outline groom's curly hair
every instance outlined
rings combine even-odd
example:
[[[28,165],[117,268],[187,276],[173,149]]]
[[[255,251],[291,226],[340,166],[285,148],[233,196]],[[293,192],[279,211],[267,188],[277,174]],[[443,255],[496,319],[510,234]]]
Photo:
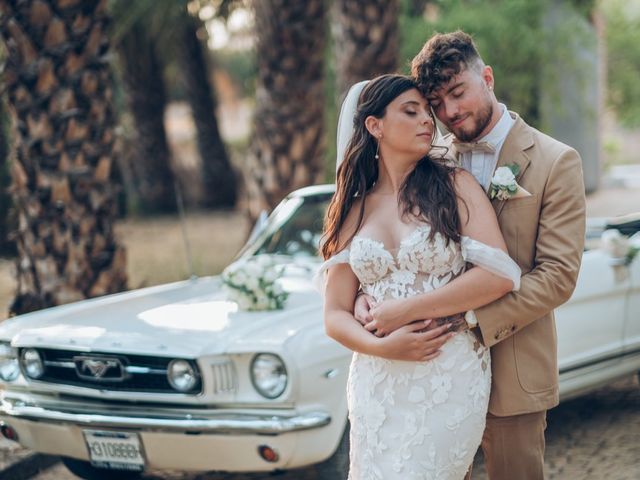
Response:
[[[424,94],[428,95],[446,85],[456,75],[468,68],[482,68],[484,64],[480,56],[471,36],[459,30],[454,32],[444,34],[438,33],[432,36],[425,44],[421,50],[413,59],[411,65],[411,73]]]

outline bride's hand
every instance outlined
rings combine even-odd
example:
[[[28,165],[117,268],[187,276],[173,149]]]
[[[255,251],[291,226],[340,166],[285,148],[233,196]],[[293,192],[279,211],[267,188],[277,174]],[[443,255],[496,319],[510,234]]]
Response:
[[[405,299],[389,299],[377,304],[373,305],[369,312],[373,319],[365,325],[366,329],[380,337],[388,334],[407,324],[413,319],[409,318],[409,302]]]
[[[418,321],[402,327],[396,330],[379,341],[380,348],[376,355],[393,360],[416,361],[425,361],[430,360],[436,357],[440,354],[440,349],[455,333],[449,332],[450,324],[445,325],[424,331],[432,321],[430,319],[425,321]]]

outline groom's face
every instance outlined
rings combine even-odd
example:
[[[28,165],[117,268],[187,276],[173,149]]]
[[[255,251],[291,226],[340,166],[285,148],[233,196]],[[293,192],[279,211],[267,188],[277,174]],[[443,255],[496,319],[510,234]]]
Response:
[[[427,97],[435,115],[458,139],[466,142],[476,140],[487,134],[492,127],[491,122],[493,115],[493,97],[486,78],[479,72],[472,68],[466,68],[456,75],[450,81]]]

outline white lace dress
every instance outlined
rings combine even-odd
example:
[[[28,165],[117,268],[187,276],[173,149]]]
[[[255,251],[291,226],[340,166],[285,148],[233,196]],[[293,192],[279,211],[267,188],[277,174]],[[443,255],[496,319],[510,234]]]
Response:
[[[442,354],[433,360],[425,362],[394,361],[354,352],[350,368],[347,389],[349,416],[351,427],[349,480],[432,480],[459,480],[463,478],[481,441],[489,399],[491,376],[489,351],[482,346],[471,332],[465,331],[457,334],[442,347]],[[362,236],[355,236],[348,250],[344,250],[324,263],[321,272],[338,263],[349,263],[361,283],[363,290],[379,301],[390,298],[404,298],[441,287],[463,272],[467,261],[514,280],[514,289],[519,287],[520,271],[517,265],[503,252],[466,237],[459,243],[446,241],[437,233],[432,241],[427,240],[431,229],[423,224],[402,241],[398,249],[392,252],[386,249],[382,242]]]

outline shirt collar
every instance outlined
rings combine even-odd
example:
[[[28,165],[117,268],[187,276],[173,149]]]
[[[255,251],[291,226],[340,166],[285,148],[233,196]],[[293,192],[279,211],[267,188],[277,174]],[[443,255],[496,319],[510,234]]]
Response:
[[[509,113],[508,110],[504,104],[500,103],[499,106],[502,110],[502,114],[501,117],[492,130],[483,137],[478,141],[487,142],[496,147],[504,141],[515,121],[514,120]]]

